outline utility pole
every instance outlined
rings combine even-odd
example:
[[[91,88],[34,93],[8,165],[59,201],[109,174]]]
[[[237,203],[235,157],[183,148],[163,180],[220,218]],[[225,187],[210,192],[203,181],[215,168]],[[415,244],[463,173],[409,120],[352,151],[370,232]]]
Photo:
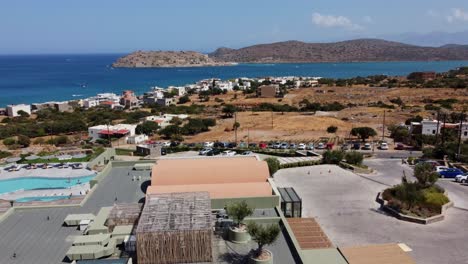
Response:
[[[443,120],[443,126],[441,130],[442,134],[442,146],[444,146],[445,142],[445,134],[446,126],[445,128],[446,124],[446,119],[447,115],[445,114],[444,113]]]
[[[235,128],[235,142],[237,145],[237,124],[236,126],[237,122],[237,112],[234,112],[235,122],[234,124]]]
[[[383,119],[382,134],[382,141],[386,141],[384,140],[385,136],[385,118],[386,112],[384,109]]]
[[[440,110],[438,110],[437,113],[437,125],[435,139],[435,144],[436,146],[438,142],[438,138],[440,123]]]
[[[248,128],[248,135],[247,142],[248,140],[247,144],[249,147],[250,143],[250,128]]]
[[[271,111],[271,128],[273,129],[274,126],[273,121],[273,111]]]
[[[457,154],[457,158],[458,162],[460,160],[461,150],[461,142],[462,134],[463,122],[465,118],[465,112],[463,111],[460,116],[459,130],[458,147]]]

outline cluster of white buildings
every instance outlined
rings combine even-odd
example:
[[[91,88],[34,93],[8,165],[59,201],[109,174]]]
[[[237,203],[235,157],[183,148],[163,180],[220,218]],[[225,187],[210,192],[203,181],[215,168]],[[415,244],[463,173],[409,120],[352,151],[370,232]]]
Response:
[[[452,129],[460,133],[460,123],[445,123],[442,121],[426,119],[420,122],[412,122],[410,125],[410,134],[435,135],[439,135],[442,129]],[[468,123],[464,121],[461,125],[461,135],[462,139],[468,139]]]

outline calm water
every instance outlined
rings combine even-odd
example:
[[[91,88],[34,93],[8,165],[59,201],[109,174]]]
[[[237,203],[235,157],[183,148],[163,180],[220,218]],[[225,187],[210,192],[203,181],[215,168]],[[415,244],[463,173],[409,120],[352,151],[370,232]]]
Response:
[[[57,178],[35,177],[27,177],[10,179],[4,180],[0,180],[0,194],[12,192],[20,190],[49,189],[66,188],[71,187],[75,185],[86,183],[92,180],[96,175],[92,175],[79,177],[67,178]]]
[[[121,55],[115,54],[113,55],[47,55],[25,56],[0,56],[0,107],[11,104],[66,100],[83,98],[104,92],[113,92],[118,93],[126,89],[131,89],[140,94],[148,90],[153,86],[166,87],[170,85],[182,85],[194,82],[201,79],[214,77],[224,79],[239,77],[289,76],[315,76],[340,78],[344,77],[365,76],[378,74],[397,75],[405,75],[414,71],[434,71],[441,72],[461,66],[468,65],[468,61],[418,62],[349,63],[321,63],[299,64],[241,64],[236,66],[222,67],[134,69],[114,69],[109,66]]]

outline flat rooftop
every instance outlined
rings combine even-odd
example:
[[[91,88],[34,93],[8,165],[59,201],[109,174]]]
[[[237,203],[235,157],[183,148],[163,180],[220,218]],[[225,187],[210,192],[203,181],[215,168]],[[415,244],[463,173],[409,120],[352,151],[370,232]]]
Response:
[[[182,158],[164,159],[158,160],[157,164],[153,166],[151,185],[147,190],[147,194],[158,194],[178,192],[195,192],[204,191],[209,192],[211,199],[228,198],[251,197],[260,197],[271,196],[273,193],[272,188],[268,181],[269,175],[268,167],[266,162],[258,160],[256,156],[250,156],[246,157],[224,157]]]

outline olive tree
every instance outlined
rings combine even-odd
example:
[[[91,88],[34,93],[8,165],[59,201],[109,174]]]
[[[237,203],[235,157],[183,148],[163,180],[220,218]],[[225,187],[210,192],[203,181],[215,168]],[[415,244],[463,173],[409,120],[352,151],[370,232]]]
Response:
[[[248,232],[251,237],[253,241],[257,242],[258,247],[255,251],[255,258],[261,255],[263,251],[264,246],[270,245],[276,241],[281,231],[278,224],[272,224],[267,226],[258,224],[254,222],[248,223]]]
[[[249,206],[245,200],[244,201],[230,204],[226,207],[227,214],[235,221],[236,221],[237,226],[240,226],[245,218],[253,214],[253,209]]]

